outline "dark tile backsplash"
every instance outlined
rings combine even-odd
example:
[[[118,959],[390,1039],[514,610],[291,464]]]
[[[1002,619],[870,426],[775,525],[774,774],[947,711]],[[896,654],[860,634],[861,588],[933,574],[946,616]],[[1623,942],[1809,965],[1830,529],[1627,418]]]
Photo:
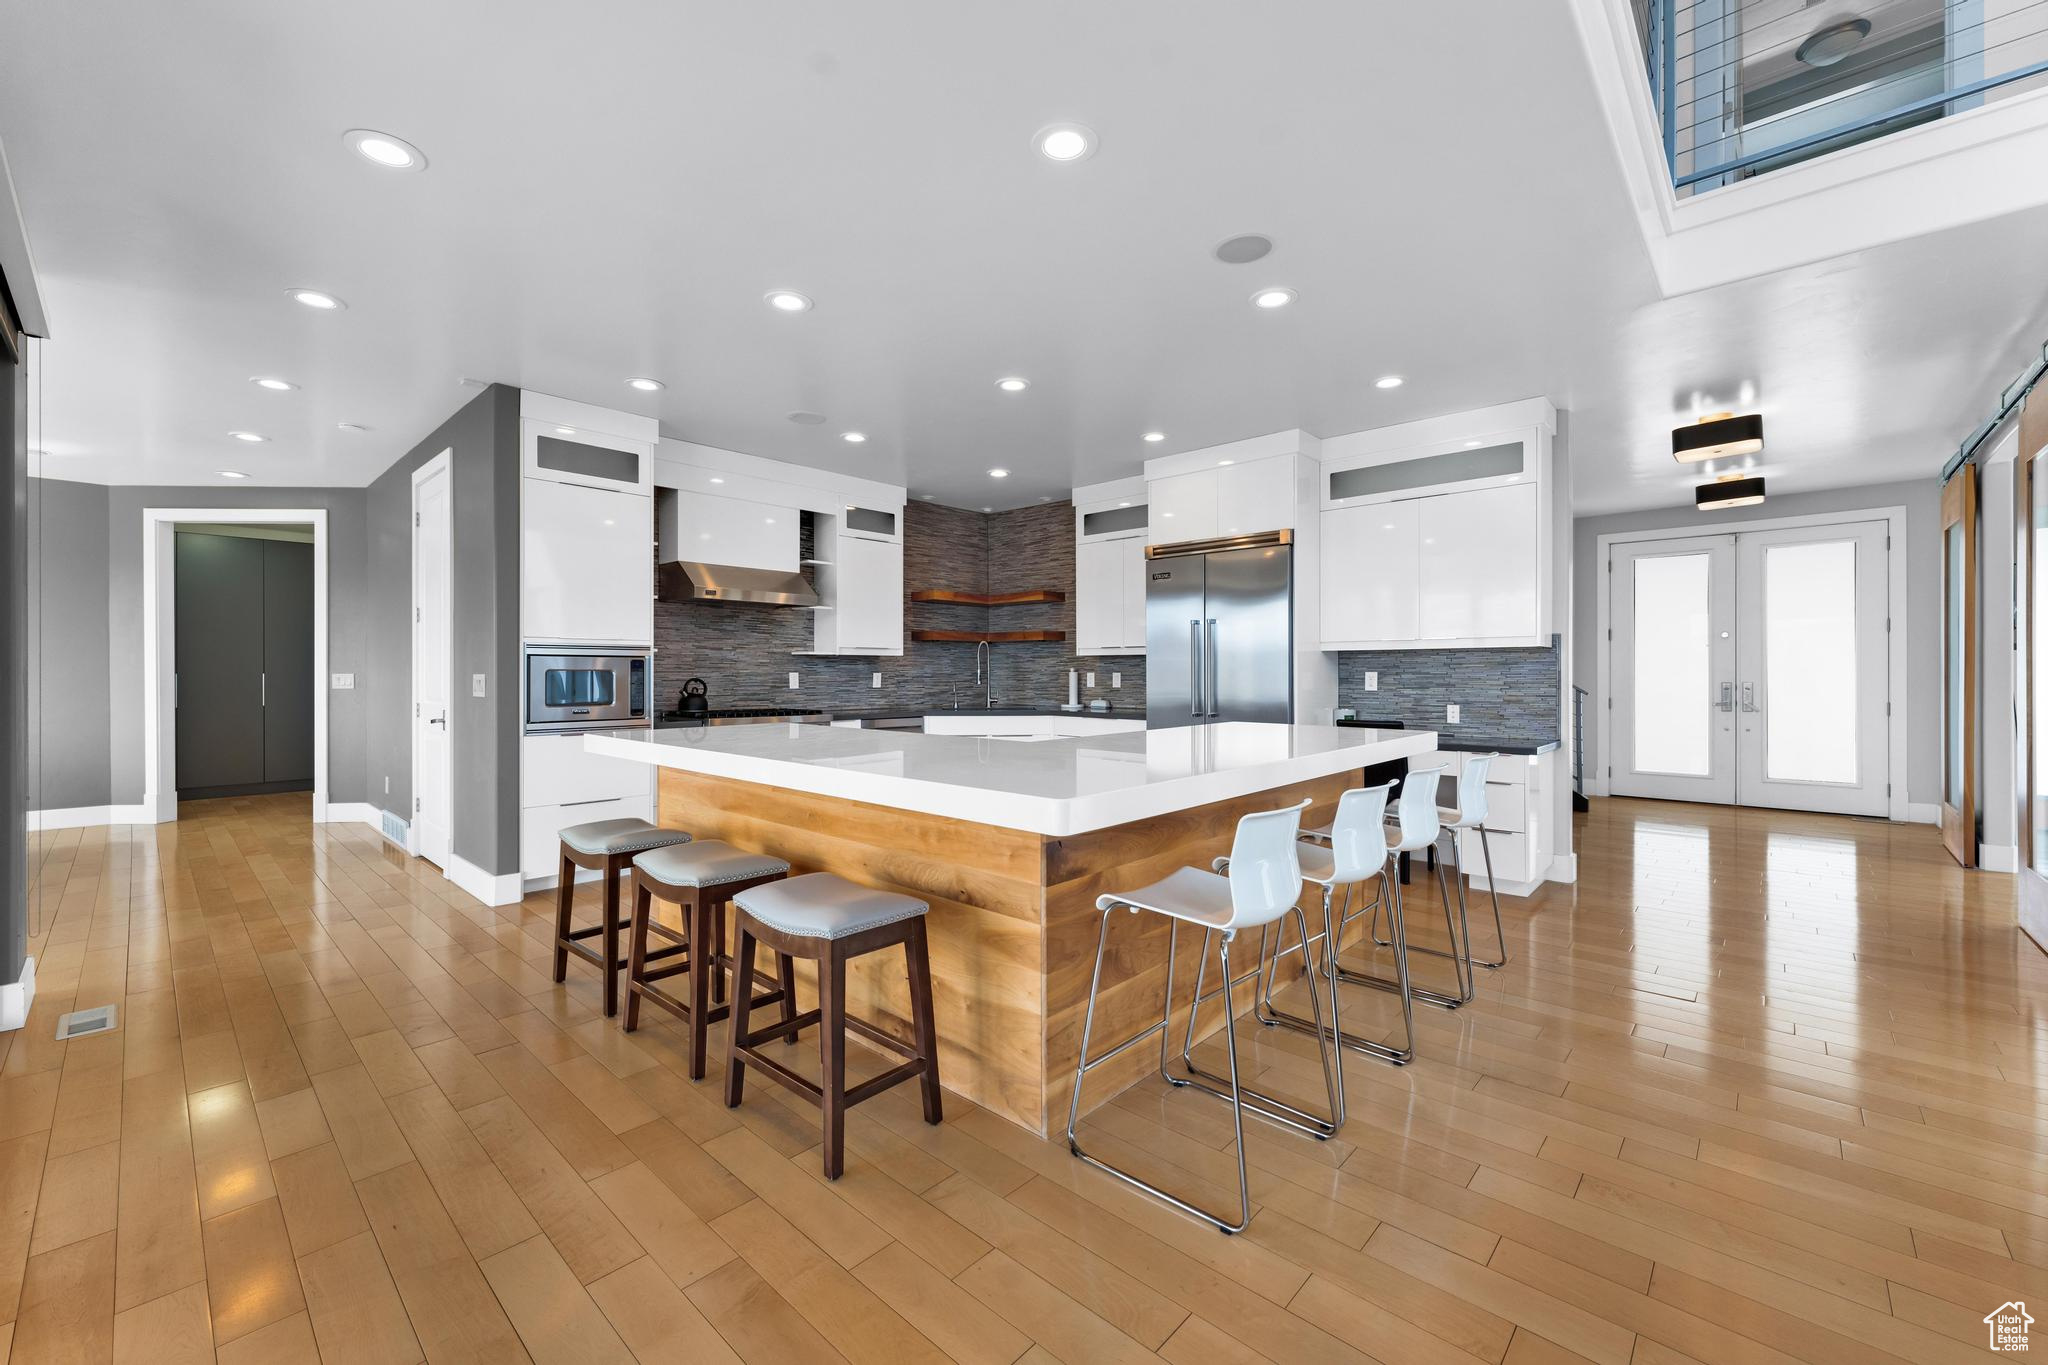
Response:
[[[1361,719],[1397,719],[1410,726],[1513,742],[1543,743],[1558,739],[1561,675],[1559,654],[1555,636],[1549,648],[1354,651],[1340,653],[1339,705],[1353,708]],[[1454,728],[1443,723],[1447,703],[1461,706],[1461,722]],[[1364,674],[1370,670],[1378,673],[1378,691],[1365,691]]]
[[[1120,714],[1144,714],[1145,660],[1141,657],[1080,658],[1073,654],[1075,565],[1073,505],[1061,502],[990,515],[920,502],[905,508],[905,592],[928,589],[982,592],[1053,588],[1068,594],[1066,603],[990,608],[907,602],[905,654],[894,658],[798,656],[813,643],[812,614],[805,610],[745,604],[655,603],[656,687],[660,708],[672,709],[685,678],[704,677],[714,707],[805,705],[824,709],[890,707],[945,709],[957,694],[964,703],[980,704],[985,692],[975,684],[975,645],[908,641],[910,629],[1059,629],[1068,632],[1066,642],[992,644],[994,695],[998,704],[1052,706],[1066,702],[1068,669],[1097,670],[1099,687],[1081,690],[1084,703],[1102,697]],[[787,674],[800,673],[800,690],[789,691]],[[1122,673],[1122,689],[1109,688],[1111,671]],[[803,555],[811,558],[807,517]],[[879,690],[869,685],[876,672],[883,678]]]

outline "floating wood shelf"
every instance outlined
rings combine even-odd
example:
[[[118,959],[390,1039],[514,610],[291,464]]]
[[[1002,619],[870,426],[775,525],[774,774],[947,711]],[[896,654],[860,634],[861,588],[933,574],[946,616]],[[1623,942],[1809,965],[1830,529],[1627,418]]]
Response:
[[[1058,630],[1025,630],[978,632],[973,631],[916,629],[911,632],[911,640],[922,642],[936,642],[999,643],[1064,641],[1067,637],[1066,632]]]
[[[913,602],[987,606],[999,606],[1064,602],[1067,596],[1064,592],[1046,589],[1009,593],[985,594],[944,590],[919,590],[910,594],[909,600]]]

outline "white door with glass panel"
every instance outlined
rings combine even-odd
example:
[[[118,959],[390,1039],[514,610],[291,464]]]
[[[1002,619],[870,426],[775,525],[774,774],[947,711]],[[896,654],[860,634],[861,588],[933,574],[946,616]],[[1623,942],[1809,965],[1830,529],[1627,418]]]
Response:
[[[1616,543],[1609,558],[1611,735],[1608,791],[1621,795],[1881,816],[1889,811],[1888,549],[1882,521]]]

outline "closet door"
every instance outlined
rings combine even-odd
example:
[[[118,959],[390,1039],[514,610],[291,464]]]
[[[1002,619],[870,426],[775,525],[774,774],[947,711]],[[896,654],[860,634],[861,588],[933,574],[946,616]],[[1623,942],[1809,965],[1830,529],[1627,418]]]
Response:
[[[268,540],[256,542],[263,547],[262,671],[263,675],[263,783],[311,782],[314,774],[313,577],[313,545],[302,542]]]
[[[183,793],[264,782],[263,667],[264,541],[206,534],[178,533],[175,546],[176,789]]]

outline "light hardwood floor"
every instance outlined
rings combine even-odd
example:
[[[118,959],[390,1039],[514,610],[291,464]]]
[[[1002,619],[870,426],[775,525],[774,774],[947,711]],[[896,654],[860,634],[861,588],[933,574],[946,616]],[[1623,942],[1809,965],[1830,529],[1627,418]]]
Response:
[[[1271,1361],[1494,1362],[1498,1365],[1980,1361],[1984,1315],[2010,1298],[2048,1300],[2048,959],[2012,927],[2011,878],[1956,870],[1928,827],[1609,800],[1579,821],[1581,882],[1509,906],[1510,963],[1457,1015],[1419,1008],[1421,1060],[1407,1071],[1352,1059],[1350,1124],[1326,1145],[1252,1124],[1254,1226],[1235,1239],[1195,1225],[957,1098],[934,1130],[900,1090],[853,1111],[845,1179],[819,1178],[814,1115],[764,1084],[728,1113],[718,1080],[685,1081],[678,1030],[660,1019],[630,1039],[597,1014],[595,973],[574,962],[566,989],[549,982],[546,898],[491,911],[354,825],[312,829],[304,797],[190,804],[178,825],[40,834],[34,936],[41,990],[29,1028],[0,1037],[0,1360],[181,1362],[580,1361]],[[1153,1081],[1095,1117],[1096,1144],[1187,1183],[1226,1178],[1227,1111]],[[1246,1029],[1260,1081],[1308,1097],[1319,1084],[1307,1039]],[[107,1000],[123,1005],[120,1031],[60,1045],[50,1037],[58,1013]],[[1388,1001],[1348,991],[1351,1026],[1385,1028]]]

